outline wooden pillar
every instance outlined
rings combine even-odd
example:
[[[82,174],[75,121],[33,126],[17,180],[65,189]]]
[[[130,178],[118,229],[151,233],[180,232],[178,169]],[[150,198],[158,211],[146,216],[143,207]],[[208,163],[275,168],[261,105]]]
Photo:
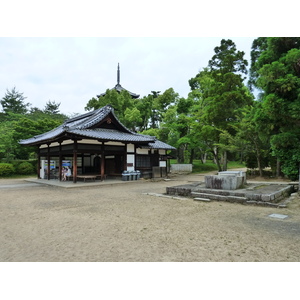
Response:
[[[77,181],[77,142],[78,141],[74,140],[73,156],[73,183],[76,183]]]
[[[136,153],[137,149],[136,151],[137,148],[135,143],[134,145],[134,170],[136,170]]]
[[[59,144],[59,178],[58,176],[60,182],[61,180],[62,182],[62,150],[61,141]]]
[[[37,171],[37,179],[40,179],[40,175],[41,163],[41,158],[39,146],[37,151],[38,153]]]
[[[84,160],[85,155],[83,152],[81,155],[82,172],[84,175],[85,172],[85,158]]]
[[[48,144],[47,155],[47,179],[50,180],[50,144]]]
[[[101,149],[101,162],[100,171],[101,177],[101,181],[103,181],[105,172],[105,155],[104,146],[104,142],[102,142]]]
[[[123,167],[123,171],[127,171],[127,143],[125,143],[124,158]]]

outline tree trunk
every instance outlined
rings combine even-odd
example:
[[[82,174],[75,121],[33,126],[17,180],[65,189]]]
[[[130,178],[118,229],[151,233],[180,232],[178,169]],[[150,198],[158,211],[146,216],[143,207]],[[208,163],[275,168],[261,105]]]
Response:
[[[263,174],[261,166],[260,158],[258,155],[257,159],[257,163],[259,171],[260,178],[261,177],[263,177]]]
[[[259,172],[260,177],[263,177],[263,173],[261,165],[260,153],[259,148],[256,142],[254,140],[255,150],[256,150],[257,164]]]
[[[184,145],[181,145],[178,149],[178,154],[177,159],[178,163],[184,163]]]
[[[298,188],[298,192],[299,194],[300,184],[300,163],[299,166],[299,179]]]
[[[218,170],[219,172],[222,171],[221,165],[218,157],[218,149],[216,148],[214,148],[212,152],[214,157],[214,160],[218,167]]]
[[[240,163],[242,164],[244,159],[244,155],[243,151],[241,151],[240,156]]]
[[[207,153],[205,152],[203,153],[202,151],[200,157],[202,164],[205,164],[206,162]]]
[[[194,154],[195,152],[193,148],[191,150],[189,163],[192,164],[194,159]]]
[[[257,151],[257,164],[259,172],[260,177],[263,177],[263,171],[261,165],[260,154],[258,148]]]
[[[223,171],[227,171],[227,151],[225,150],[223,154]]]
[[[280,176],[280,168],[281,166],[279,158],[277,158],[276,165],[276,178],[279,178]]]

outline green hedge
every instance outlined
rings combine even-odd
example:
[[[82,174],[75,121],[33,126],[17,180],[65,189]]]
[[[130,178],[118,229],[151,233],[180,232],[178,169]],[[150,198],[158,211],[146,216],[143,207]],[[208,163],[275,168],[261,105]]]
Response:
[[[17,174],[25,175],[29,175],[34,173],[34,168],[32,164],[26,161],[25,161],[21,163],[17,166],[16,171]]]
[[[12,175],[31,175],[35,174],[37,167],[37,160],[15,160],[10,163],[0,163],[0,177],[8,177]]]
[[[4,163],[0,163],[0,176],[7,176],[11,175],[15,173],[15,169],[13,165],[14,164]]]

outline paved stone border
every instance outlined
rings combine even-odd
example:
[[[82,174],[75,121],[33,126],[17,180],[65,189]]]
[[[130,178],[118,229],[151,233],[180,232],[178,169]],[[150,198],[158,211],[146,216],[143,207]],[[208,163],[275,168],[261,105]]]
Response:
[[[148,195],[153,196],[166,198],[178,200],[191,200],[191,198],[188,198],[176,196],[172,196],[164,194],[156,193],[141,193],[144,195]]]
[[[286,184],[284,185],[280,184],[256,183],[258,184],[247,185],[245,188],[236,190],[228,190],[212,189],[203,187],[203,183],[198,183],[176,186],[166,188],[167,195],[190,197],[196,200],[201,199],[205,199],[218,201],[235,202],[243,204],[266,206],[269,206],[281,208],[286,207],[285,201],[291,194],[294,190],[294,186]]]

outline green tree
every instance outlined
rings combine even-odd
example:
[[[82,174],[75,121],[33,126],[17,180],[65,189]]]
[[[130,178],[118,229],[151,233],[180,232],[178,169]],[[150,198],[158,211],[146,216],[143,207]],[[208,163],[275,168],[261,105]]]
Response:
[[[255,39],[252,44],[251,51],[250,56],[251,54],[251,61],[250,68],[248,85],[250,90],[253,92],[254,88],[257,87],[256,81],[258,77],[258,71],[259,67],[257,63],[258,58],[259,58],[266,49],[267,47],[267,38],[265,37],[262,37]]]
[[[13,140],[15,145],[14,152],[15,157],[19,159],[26,159],[30,158],[35,151],[35,147],[24,147],[23,145],[19,145],[18,142],[22,139],[24,139],[47,132],[60,125],[61,125],[61,121],[56,120],[51,118],[43,118],[36,120],[31,120],[30,118],[23,116],[18,119],[18,120],[14,122],[13,127],[14,128],[13,135]]]
[[[44,113],[49,114],[58,114],[59,112],[59,107],[61,103],[56,103],[55,101],[51,101],[49,100],[46,104],[44,109]]]
[[[15,154],[16,144],[13,139],[15,130],[14,130],[13,126],[13,122],[9,121],[6,121],[1,123],[0,128],[0,160],[2,160],[7,163],[11,161],[15,158]]]
[[[119,94],[115,89],[107,90],[105,95],[100,97],[94,97],[89,100],[85,108],[87,110],[97,109],[109,104],[113,107],[118,118],[124,125],[134,131],[144,131],[150,128],[159,128],[163,119],[163,115],[171,104],[176,102],[178,98],[178,95],[172,88],[168,89],[162,94],[158,91],[154,91],[146,97],[139,99],[133,99],[127,91],[121,91]]]
[[[243,107],[252,103],[253,97],[248,89],[243,82],[247,73],[247,62],[244,58],[244,52],[238,51],[234,43],[230,40],[222,39],[219,47],[214,48],[215,54],[209,62],[206,68],[189,81],[192,91],[189,96],[197,98],[198,111],[195,112],[195,134],[199,136],[204,144],[209,147],[220,170],[227,170],[227,151],[232,148],[228,143],[229,139],[223,137],[235,134],[234,124],[236,123]],[[221,167],[221,157],[223,161],[223,167]]]
[[[177,159],[178,163],[185,163],[187,155],[193,153],[192,142],[192,138],[190,135],[190,131],[192,120],[193,120],[190,112],[192,105],[192,100],[188,99],[180,98],[175,103],[170,106],[162,116],[163,116],[161,127],[165,129],[167,134],[167,142],[171,144],[177,148]],[[191,154],[189,159],[192,160]]]
[[[25,147],[18,144],[19,140],[29,138],[35,135],[41,134],[45,132],[49,131],[58,126],[66,119],[66,116],[58,114],[59,115],[52,115],[46,114],[40,111],[36,111],[33,113],[29,113],[25,115],[10,113],[10,111],[0,123],[0,158],[6,162],[10,162],[14,159],[27,159],[32,156],[35,151],[35,147]]]
[[[155,128],[155,126],[151,126],[150,125],[150,119],[152,115],[153,102],[154,96],[151,94],[147,95],[149,96],[145,96],[137,101],[137,106],[136,106],[140,113],[141,119],[140,128],[139,126],[139,131],[143,131],[147,130],[151,127],[151,128]]]
[[[260,117],[261,109],[261,102],[254,102],[253,106],[246,106],[244,109],[239,121],[235,125],[236,134],[234,143],[243,153],[245,157],[247,167],[252,168],[258,168],[260,176],[263,176],[263,168],[266,167],[266,157],[269,157],[270,153],[269,149],[270,143],[269,135],[266,134],[267,130],[262,129],[258,120],[261,116]],[[256,157],[256,163],[253,162],[252,157]]]
[[[15,89],[17,88],[15,87],[10,91],[7,89],[5,96],[0,100],[3,110],[5,114],[10,113],[8,112],[19,114],[25,114],[28,110],[29,103],[25,103],[25,101],[26,97],[22,96],[24,95]]]
[[[163,121],[164,115],[167,111],[170,106],[174,104],[178,101],[179,97],[178,93],[175,92],[173,88],[170,88],[161,94],[161,91],[153,91],[146,97],[142,98],[140,102],[138,103],[138,107],[142,115],[143,125],[142,130],[146,130],[149,128],[160,128]]]
[[[140,111],[135,107],[131,108],[133,109],[127,108],[126,109],[124,113],[124,125],[129,129],[133,131],[136,131],[137,127],[140,127],[137,125],[142,123],[142,119]]]
[[[280,161],[282,165],[282,171],[293,180],[298,172],[300,160],[299,154],[300,134],[299,125],[300,103],[299,99],[300,91],[300,38],[284,37],[272,38],[267,38],[266,46],[258,58],[254,66],[257,73],[255,84],[262,92],[262,109],[261,114],[262,116],[261,127],[268,123],[269,133],[271,136],[270,142],[273,153]]]
[[[133,99],[129,93],[125,89],[119,93],[113,89],[111,90],[107,89],[105,95],[96,98],[94,97],[88,101],[87,106],[86,104],[85,110],[99,109],[100,108],[107,105],[111,105],[114,109],[115,113],[120,121],[126,126],[128,125],[132,130],[136,131],[141,125],[143,121],[141,116],[139,112],[137,112],[137,107],[138,99]],[[132,123],[129,124],[128,120],[126,120],[126,117],[129,117]],[[136,117],[134,116],[136,112]]]

